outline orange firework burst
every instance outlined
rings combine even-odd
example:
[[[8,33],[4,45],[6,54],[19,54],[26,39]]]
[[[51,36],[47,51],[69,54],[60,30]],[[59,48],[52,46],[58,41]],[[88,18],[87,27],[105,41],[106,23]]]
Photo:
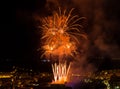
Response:
[[[59,13],[55,12],[54,11],[53,16],[49,16],[42,19],[42,23],[43,25],[39,27],[43,29],[42,38],[41,38],[44,42],[44,46],[43,44],[42,48],[44,51],[43,55],[48,56],[51,54],[52,55],[56,55],[60,56],[67,55],[67,56],[69,55],[73,56],[73,53],[76,53],[76,47],[77,49],[76,45],[79,43],[78,36],[80,37],[87,38],[85,34],[81,33],[81,31],[82,25],[76,23],[80,20],[84,18],[84,17],[79,18],[79,16],[77,15],[71,16],[71,14],[73,10],[72,8],[66,16],[66,10],[63,11],[63,14],[59,8]]]
[[[78,20],[79,21],[85,17],[78,18],[80,17],[77,15],[71,16],[73,9],[71,9],[67,15],[66,11],[65,9],[62,13],[59,7],[59,13],[55,12],[54,12],[52,16],[49,16],[42,19],[42,26],[39,27],[42,28],[42,36],[41,38],[43,43],[42,48],[44,51],[43,55],[47,57],[47,58],[51,56],[49,55],[55,56],[59,57],[58,58],[59,63],[52,64],[52,68],[54,77],[54,83],[62,83],[66,82],[68,73],[70,68],[70,63],[68,66],[66,62],[67,61],[59,61],[65,56],[74,56],[73,53],[76,54],[77,52],[77,44],[79,44],[79,37],[85,38],[85,39],[87,38],[85,34],[83,34],[81,30],[82,26],[83,25],[78,24]]]

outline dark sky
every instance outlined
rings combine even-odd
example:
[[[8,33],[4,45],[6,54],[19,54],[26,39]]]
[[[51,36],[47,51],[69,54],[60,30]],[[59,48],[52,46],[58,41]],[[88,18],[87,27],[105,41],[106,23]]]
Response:
[[[24,58],[28,59],[29,58],[33,59],[32,58],[34,53],[34,51],[38,49],[35,49],[36,41],[36,40],[40,38],[36,38],[35,31],[34,21],[32,13],[33,14],[36,10],[38,8],[43,8],[45,3],[44,2],[44,1],[34,0],[18,0],[15,4],[14,6],[12,2],[11,2],[7,5],[6,3],[6,8],[3,9],[3,13],[4,13],[1,18],[2,18],[1,24],[2,26],[0,32],[0,54],[0,59],[18,59],[22,60]],[[37,7],[37,3],[39,3],[40,7]]]
[[[5,5],[4,6],[2,10],[2,15],[0,20],[1,24],[0,35],[0,60],[3,61],[24,61],[28,62],[32,61],[33,63],[34,59],[36,62],[39,58],[37,50],[39,43],[39,37],[37,33],[36,27],[33,16],[35,13],[39,13],[41,16],[45,14],[47,10],[46,11],[45,5],[47,5],[49,3],[44,0],[17,0],[14,5],[12,2],[4,2]],[[110,48],[112,43],[113,44],[117,45],[117,48],[119,48],[120,42],[120,28],[118,22],[119,24],[120,18],[120,4],[119,6],[120,1],[118,0],[106,0],[103,5],[103,9],[105,14],[104,16],[107,22],[110,22],[115,25],[111,28],[113,28],[117,29],[115,31],[112,29],[109,31],[103,32],[108,35],[108,40],[105,42],[107,42],[111,45],[108,45]],[[90,24],[87,26],[93,25],[89,22],[92,22],[91,17],[89,16],[87,14],[87,13],[83,11],[83,15],[84,15],[88,16],[88,24]],[[85,4],[84,8],[80,8],[86,10],[89,10],[85,8],[89,8],[86,3],[88,0],[85,0],[86,2],[82,2]],[[54,4],[52,5],[56,4],[55,0],[47,0],[50,1]],[[64,5],[69,6],[67,0],[66,0],[65,4],[62,5]],[[76,3],[78,1],[76,0],[71,0],[72,3],[72,1]],[[92,1],[91,4],[95,2],[97,0],[90,0]],[[93,34],[89,31],[88,31],[89,35]],[[78,9],[79,5],[75,4]],[[106,24],[109,25],[109,29],[111,25],[110,24]],[[94,36],[90,38],[93,40]],[[96,45],[100,48],[102,46]],[[112,23],[113,20],[116,23]],[[98,42],[98,40],[95,40],[95,42]],[[108,28],[104,28],[102,29],[106,29]],[[71,4],[70,1],[69,4]],[[94,26],[91,28],[92,29]],[[102,45],[105,46],[107,45]],[[61,0],[57,0],[59,1]],[[63,1],[62,3],[64,3]],[[89,2],[88,4],[90,4]]]
[[[39,43],[39,38],[37,34],[36,36],[36,27],[34,24],[34,20],[33,15],[36,11],[38,8],[42,14],[42,10],[44,10],[45,0],[41,1],[42,0],[18,0],[15,2],[9,1],[5,1],[0,4],[4,5],[0,7],[2,8],[1,12],[1,18],[0,22],[1,26],[0,33],[0,71],[1,69],[5,69],[9,70],[12,66],[10,65],[16,65],[25,67],[25,66],[29,67],[33,67],[37,64],[39,57],[39,52],[37,51]],[[38,64],[39,66],[39,63]]]

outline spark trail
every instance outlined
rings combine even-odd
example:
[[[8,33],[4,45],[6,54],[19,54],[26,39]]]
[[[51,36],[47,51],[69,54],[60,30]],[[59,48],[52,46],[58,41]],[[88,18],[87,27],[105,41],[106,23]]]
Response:
[[[67,10],[61,11],[60,7],[59,10],[59,11],[54,12],[52,16],[49,16],[42,19],[42,26],[39,27],[42,29],[42,35],[41,39],[44,44],[42,46],[42,50],[44,51],[42,55],[48,58],[56,56],[58,57],[58,61],[59,63],[52,64],[52,66],[54,77],[54,81],[57,82],[63,81],[63,82],[67,81],[67,75],[69,71],[70,67],[70,64],[67,68],[67,66],[65,62],[68,60],[62,60],[65,59],[64,56],[70,56],[74,57],[74,54],[77,54],[77,46],[79,43],[79,37],[87,39],[86,35],[82,33],[81,28],[82,30],[83,26],[77,23],[82,19],[84,19],[84,17],[79,18],[79,16],[77,15],[72,15],[72,13],[74,9],[71,9],[67,14]]]

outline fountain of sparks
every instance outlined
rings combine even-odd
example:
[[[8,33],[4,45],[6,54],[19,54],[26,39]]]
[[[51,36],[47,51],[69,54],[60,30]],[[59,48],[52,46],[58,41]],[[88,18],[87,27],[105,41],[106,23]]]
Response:
[[[71,16],[73,9],[70,10],[68,14],[66,11],[66,10],[63,11],[63,13],[59,7],[59,13],[55,12],[54,12],[52,16],[49,16],[42,19],[42,26],[39,27],[42,29],[42,35],[41,39],[44,44],[42,46],[42,50],[44,51],[41,57],[43,56],[53,59],[56,55],[58,58],[59,63],[54,63],[53,62],[52,67],[54,78],[54,82],[52,83],[59,83],[61,84],[66,82],[67,81],[67,77],[70,67],[70,63],[68,66],[66,62],[68,60],[62,60],[68,57],[66,56],[70,56],[75,57],[73,56],[79,52],[75,51],[77,50],[77,45],[79,45],[79,38],[82,37],[86,39],[87,39],[86,35],[82,33],[81,34],[82,25],[78,24],[78,21],[84,18],[84,17],[79,18],[79,16],[77,15]]]
[[[57,64],[57,63],[52,64],[53,73],[54,77],[54,82],[52,83],[63,83],[67,82],[67,76],[70,68],[70,64],[67,68],[66,62],[62,64],[61,63]]]

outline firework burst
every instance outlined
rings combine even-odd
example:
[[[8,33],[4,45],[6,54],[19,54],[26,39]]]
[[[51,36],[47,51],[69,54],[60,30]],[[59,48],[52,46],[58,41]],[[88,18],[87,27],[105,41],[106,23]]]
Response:
[[[63,14],[59,8],[59,13],[55,12],[54,11],[53,16],[49,16],[42,19],[42,23],[43,25],[39,27],[42,28],[43,32],[41,40],[42,39],[44,42],[44,46],[43,44],[42,48],[44,51],[43,55],[48,56],[51,54],[54,55],[63,56],[61,55],[73,56],[73,53],[76,53],[76,47],[77,49],[76,45],[80,43],[79,42],[78,37],[82,37],[86,39],[87,38],[85,34],[81,33],[81,28],[83,28],[82,25],[76,23],[85,17],[78,18],[80,17],[77,15],[72,16],[71,14],[74,9],[71,9],[67,15],[66,14],[66,10],[63,11]]]
[[[54,78],[55,83],[61,83],[66,82],[68,73],[70,68],[70,65],[67,65],[66,60],[60,61],[63,59],[67,59],[63,57],[70,56],[75,56],[73,55],[77,53],[77,46],[79,43],[79,38],[81,37],[87,39],[86,35],[84,34],[83,33],[81,30],[83,27],[82,25],[78,24],[79,21],[85,17],[78,18],[80,17],[77,15],[72,16],[73,9],[70,10],[68,14],[66,10],[65,10],[62,12],[59,7],[59,12],[54,12],[52,16],[49,16],[42,19],[42,26],[39,27],[42,29],[42,35],[41,39],[44,44],[42,46],[42,50],[43,48],[44,52],[42,56],[44,56],[48,58],[52,56],[57,56],[58,58],[58,62],[60,63],[56,63],[52,64],[52,66]]]

